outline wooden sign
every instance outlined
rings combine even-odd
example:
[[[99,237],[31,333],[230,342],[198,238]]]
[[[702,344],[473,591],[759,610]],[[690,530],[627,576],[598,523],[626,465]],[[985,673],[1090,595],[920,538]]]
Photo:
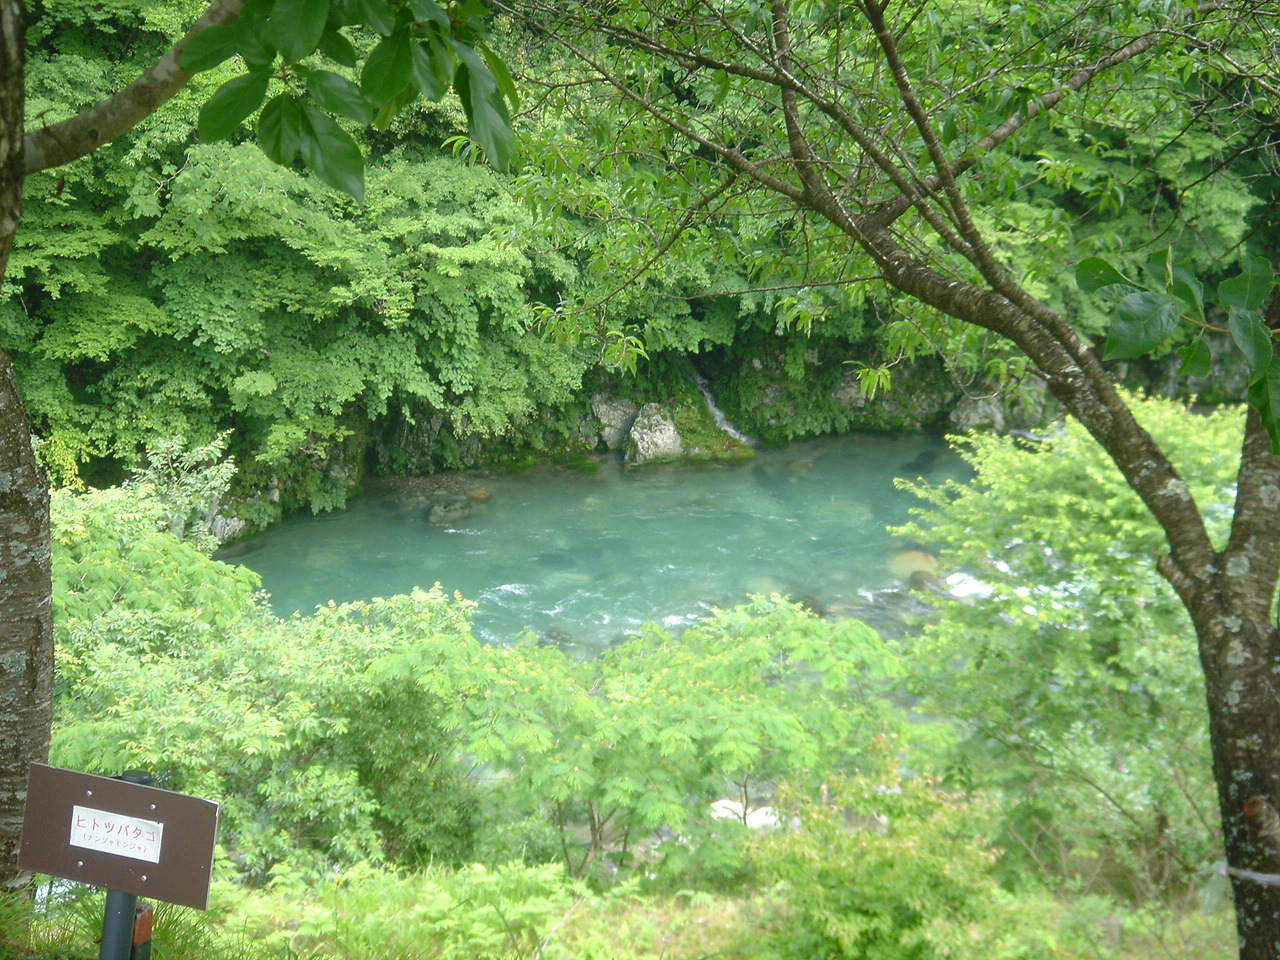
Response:
[[[104,888],[206,910],[219,805],[213,802],[148,786],[36,764],[30,765],[28,787],[18,867]]]

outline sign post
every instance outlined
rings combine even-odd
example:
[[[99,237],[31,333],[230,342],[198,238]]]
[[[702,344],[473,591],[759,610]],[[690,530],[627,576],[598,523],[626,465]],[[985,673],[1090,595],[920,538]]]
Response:
[[[138,899],[136,894],[110,889],[106,894],[99,960],[130,960],[133,952],[134,933]],[[78,835],[84,840],[89,841],[82,822],[88,819],[83,812],[85,808],[73,806],[72,844]],[[151,785],[151,777],[147,773],[136,771],[126,771],[118,778],[123,781],[147,786]],[[162,833],[161,825],[154,821],[142,821],[146,824],[147,835]],[[160,846],[158,838],[153,845],[157,860]]]
[[[95,776],[32,763],[29,771],[28,790],[18,863],[21,868],[108,889],[99,960],[129,960],[137,898],[141,896],[206,910],[218,811],[217,803],[148,786],[149,775],[131,771],[119,779]]]

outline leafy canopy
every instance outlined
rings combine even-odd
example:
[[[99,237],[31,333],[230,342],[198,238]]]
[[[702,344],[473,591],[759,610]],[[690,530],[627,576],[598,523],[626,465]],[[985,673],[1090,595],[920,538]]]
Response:
[[[232,136],[255,113],[255,142],[271,160],[286,167],[299,160],[326,183],[361,201],[364,196],[364,154],[337,118],[385,130],[393,116],[421,95],[434,102],[453,88],[463,103],[471,132],[494,164],[506,168],[513,154],[510,110],[518,106],[518,96],[506,67],[482,39],[487,12],[479,0],[450,4],[448,10],[429,0],[246,0],[236,24],[211,26],[192,37],[180,54],[180,66],[191,73],[210,70],[236,57],[246,70],[222,83],[200,110],[197,127],[201,140],[214,141]],[[343,30],[362,26],[376,38],[370,50],[359,37],[359,49]]]

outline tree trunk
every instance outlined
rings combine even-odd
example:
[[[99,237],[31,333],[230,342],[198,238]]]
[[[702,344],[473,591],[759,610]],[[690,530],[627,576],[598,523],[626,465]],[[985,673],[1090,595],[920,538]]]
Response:
[[[47,759],[51,718],[52,664],[51,592],[48,482],[34,455],[26,418],[7,353],[0,349],[0,884],[9,889],[24,881],[15,863],[25,803],[28,764]],[[23,8],[19,0],[0,0],[0,277],[2,281],[20,217],[23,170]]]
[[[1280,825],[1268,819],[1275,816],[1273,802],[1280,802],[1280,769],[1275,760],[1280,736],[1280,717],[1276,708],[1280,685],[1271,665],[1276,663],[1280,636],[1271,624],[1248,621],[1238,615],[1238,604],[1210,601],[1193,610],[1205,673],[1214,777],[1216,781],[1227,861],[1230,865],[1241,960],[1272,960],[1280,955],[1280,887],[1263,884],[1236,871],[1244,870],[1265,874],[1280,874]]]

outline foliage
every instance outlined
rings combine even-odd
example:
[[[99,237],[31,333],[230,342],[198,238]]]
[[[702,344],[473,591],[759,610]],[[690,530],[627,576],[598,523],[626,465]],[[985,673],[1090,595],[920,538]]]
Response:
[[[1184,320],[1201,334],[1178,351],[1182,359],[1181,376],[1204,376],[1211,368],[1212,354],[1204,332],[1227,333],[1244,358],[1249,378],[1248,402],[1259,414],[1272,440],[1273,451],[1280,454],[1280,368],[1273,369],[1274,338],[1261,312],[1276,283],[1270,263],[1262,257],[1245,258],[1239,273],[1218,283],[1216,303],[1207,303],[1203,286],[1189,263],[1172,261],[1171,252],[1165,249],[1143,264],[1144,282],[1131,281],[1103,258],[1093,257],[1081,261],[1075,273],[1082,289],[1116,302],[1105,354],[1107,358],[1137,357],[1157,349],[1179,330]],[[1213,306],[1227,317],[1227,329],[1211,326],[1206,318]]]
[[[909,686],[925,698],[924,705],[958,720],[969,733],[953,771],[965,783],[1000,784],[1012,799],[1003,840],[1051,877],[1076,874],[1111,893],[1149,896],[1173,883],[1189,881],[1204,863],[1220,855],[1208,761],[1203,682],[1187,615],[1151,561],[1163,548],[1162,538],[1140,503],[1078,424],[1068,421],[1060,433],[1034,449],[1012,438],[976,436],[959,445],[975,477],[931,488],[905,484],[925,502],[916,522],[896,532],[940,547],[940,570],[969,570],[991,593],[972,604],[937,598],[937,613],[911,647]],[[1239,417],[1234,410],[1195,415],[1176,402],[1134,399],[1136,413],[1170,453],[1217,536],[1224,537],[1236,464],[1221,452],[1238,443]]]
[[[223,852],[247,879],[263,881],[276,869],[321,875],[329,864],[384,860],[386,846],[407,856],[459,860],[467,854],[469,794],[452,752],[431,759],[416,753],[441,720],[432,698],[387,691],[366,677],[366,663],[397,649],[404,640],[398,633],[369,628],[366,605],[320,609],[312,618],[281,621],[259,609],[220,626],[203,622],[198,612],[158,614],[118,607],[74,628],[62,651],[63,668],[52,752],[53,762],[73,768],[114,772],[128,768],[150,770],[163,787],[220,799]],[[471,643],[465,624],[466,611],[437,593],[422,595],[406,628],[442,644],[455,637]],[[375,727],[394,732],[409,717],[412,736],[370,735]],[[388,768],[403,767],[399,777],[386,776]],[[406,797],[406,784],[420,789]]]
[[[9,960],[76,960],[98,956],[98,943],[101,939],[105,892],[63,882],[58,886],[42,885],[38,900],[6,894],[0,902],[0,959]],[[154,956],[179,960],[266,960],[266,952],[242,936],[214,929],[200,912],[188,908],[154,902],[151,946]]]
[[[269,895],[232,896],[234,922],[245,927],[256,942],[269,949],[286,945],[292,957],[372,956],[418,960],[475,960],[540,956],[558,921],[587,893],[581,884],[567,880],[558,865],[527,866],[513,863],[490,869],[478,864],[455,870],[433,868],[408,877],[369,868],[352,870],[320,883],[302,886],[277,879]]]
[[[249,612],[253,606],[252,592],[261,584],[258,576],[246,568],[234,567],[211,560],[205,553],[169,532],[171,514],[148,486],[115,488],[77,493],[66,489],[55,491],[51,503],[51,527],[54,583],[53,604],[59,642],[65,643],[76,627],[108,616],[114,611],[127,610],[163,618],[170,615],[214,626],[225,626]],[[59,665],[64,675],[71,672],[79,651],[65,650],[71,660]]]
[[[235,463],[228,459],[221,459],[228,435],[224,434],[207,443],[190,450],[180,437],[164,440],[147,449],[143,464],[135,471],[132,482],[143,487],[163,507],[165,524],[170,532],[210,556],[220,543],[209,529],[209,523],[227,492],[235,473]]]
[[[235,24],[209,27],[190,39],[179,56],[180,67],[192,73],[212,69],[236,57],[247,71],[225,81],[200,109],[197,128],[201,140],[212,141],[230,136],[254,114],[258,147],[273,161],[287,167],[298,158],[324,182],[362,202],[364,191],[364,162],[359,146],[334,117],[385,128],[398,111],[421,96],[439,101],[452,87],[462,101],[472,134],[497,166],[507,166],[513,153],[509,104],[513,110],[519,101],[506,66],[481,39],[487,12],[478,1],[443,9],[432,0],[337,2],[326,0],[247,0]],[[363,57],[342,29],[355,25],[366,28],[378,39]],[[358,85],[343,74],[360,68]],[[267,99],[275,79],[284,89]]]
[[[853,621],[830,625],[777,598],[715,615],[676,638],[656,627],[587,663],[534,643],[494,648],[477,646],[468,627],[468,605],[432,591],[317,610],[313,617],[278,620],[254,603],[252,575],[210,560],[163,529],[165,510],[140,487],[60,497],[56,523],[60,671],[53,762],[81,770],[149,769],[166,787],[221,799],[224,850],[246,878],[260,881],[290,869],[315,877],[330,863],[459,861],[482,847],[495,859],[522,853],[478,838],[484,824],[517,821],[550,821],[557,842],[523,850],[558,856],[578,875],[599,865],[605,855],[629,863],[658,827],[681,831],[692,846],[671,843],[661,852],[670,872],[732,875],[739,861],[726,839],[740,830],[710,817],[709,804],[724,793],[743,800],[782,776],[808,777],[857,760],[867,739],[896,718],[879,693],[900,667],[871,630]],[[465,762],[485,764],[490,786],[465,775]],[[102,577],[122,580],[108,597]]]
[[[198,445],[233,427],[241,497],[274,486],[287,509],[339,507],[356,487],[365,448],[373,443],[379,469],[423,471],[577,445],[582,376],[600,364],[659,381],[672,358],[701,367],[737,426],[770,442],[863,424],[916,426],[912,410],[863,413],[856,394],[892,380],[916,394],[935,390],[901,374],[903,356],[938,348],[962,380],[1016,382],[1007,348],[983,331],[947,322],[936,312],[886,296],[874,270],[836,234],[782,204],[736,187],[716,197],[703,224],[689,210],[721,185],[723,168],[674,149],[656,149],[622,97],[589,95],[579,69],[518,25],[489,23],[492,62],[479,46],[486,70],[503,61],[552,86],[527,111],[518,136],[527,161],[514,181],[449,152],[444,143],[466,123],[462,106],[409,106],[383,130],[352,134],[369,159],[363,208],[242,143],[190,143],[189,128],[220,83],[236,82],[228,60],[197,75],[164,111],[122,140],[114,158],[87,157],[62,173],[29,178],[23,231],[0,306],[0,343],[13,353],[28,411],[45,439],[41,455],[60,483],[105,460],[132,465],[147,445],[178,436]],[[995,175],[964,186],[980,203],[998,253],[1054,305],[1076,305],[1080,328],[1095,334],[1105,321],[1096,296],[1081,293],[1057,267],[1063,262],[1145,248],[1153,222],[1169,243],[1194,227],[1197,243],[1181,254],[1207,282],[1241,238],[1255,187],[1238,172],[1215,169],[1222,148],[1191,138],[1162,146],[1183,121],[1166,97],[1125,93],[1124,113],[1150,134],[1126,138],[1081,114],[1058,114]],[[119,77],[148,63],[199,5],[98,2],[36,9],[29,74],[32,115],[55,120],[110,94]],[[309,5],[312,27],[325,15],[317,57],[328,57],[350,37],[356,54],[413,60],[445,36],[430,4],[411,5],[387,34],[337,22],[374,16],[337,3]],[[357,108],[373,80],[338,62],[287,64],[270,83],[313,106],[275,96],[271,116],[309,117],[314,106]],[[720,104],[747,137],[770,122],[738,79],[695,76],[678,85],[691,122],[702,122]],[[964,17],[984,36],[1001,33],[984,15],[964,7],[931,25],[939,43],[954,43]],[[231,27],[213,30],[191,56],[229,56],[245,32]],[[957,144],[995,108],[947,107]],[[255,504],[245,515],[269,520],[277,508]],[[452,25],[474,34],[471,8]],[[1176,214],[1160,205],[1171,190],[1180,198]],[[250,9],[251,17],[271,16],[265,1]],[[1127,202],[1108,202],[1120,184]]]
[[[456,647],[422,643],[372,664],[371,676],[386,679],[411,678],[425,690],[451,700],[465,697],[465,712],[455,719],[470,755],[490,765],[497,779],[492,788],[511,811],[531,807],[558,827],[563,865],[579,877],[608,857],[627,865],[653,844],[650,836],[661,827],[683,834],[695,852],[692,858],[681,844],[666,845],[660,854],[671,870],[731,874],[739,867],[735,853],[715,835],[733,835],[733,825],[711,818],[708,805],[723,793],[745,801],[755,788],[785,776],[819,776],[823,770],[856,761],[867,741],[895,716],[878,695],[899,666],[872,630],[855,621],[827,624],[777,597],[716,614],[674,637],[655,626],[590,661],[580,663],[556,648],[527,643],[459,655]]]
[[[832,779],[830,793],[817,798],[791,793],[782,798],[795,808],[800,824],[795,831],[770,833],[749,844],[749,854],[764,879],[785,885],[787,907],[769,932],[769,943],[782,957],[860,960],[932,960],[991,957],[998,954],[1001,932],[989,926],[990,904],[999,891],[991,869],[997,855],[983,842],[982,805],[970,799],[945,793],[928,780],[899,778],[889,767],[852,779]]]

